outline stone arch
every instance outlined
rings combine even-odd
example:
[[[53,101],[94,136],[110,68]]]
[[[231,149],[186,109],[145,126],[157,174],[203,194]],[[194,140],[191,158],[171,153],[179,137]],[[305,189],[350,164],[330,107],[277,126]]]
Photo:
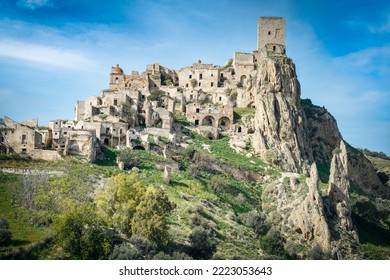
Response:
[[[215,122],[215,119],[211,116],[206,116],[202,121],[202,125],[207,126],[214,126]]]
[[[137,145],[133,147],[133,150],[146,150],[144,149],[146,148],[141,145]]]
[[[230,128],[230,124],[231,122],[229,118],[227,117],[221,117],[218,122],[218,128],[219,128],[224,131],[228,130]]]

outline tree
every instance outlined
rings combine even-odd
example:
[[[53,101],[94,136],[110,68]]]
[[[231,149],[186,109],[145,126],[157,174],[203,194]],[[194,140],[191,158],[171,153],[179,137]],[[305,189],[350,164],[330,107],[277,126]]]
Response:
[[[0,218],[0,245],[9,245],[12,238],[12,234],[9,230],[9,226],[7,220],[3,218]]]
[[[68,254],[71,259],[102,259],[106,257],[111,250],[112,242],[106,231],[102,226],[101,223],[94,213],[92,209],[85,207],[77,208],[75,207],[59,216],[56,222],[55,226],[57,233],[56,239],[59,245],[63,248],[64,252]]]
[[[210,231],[200,226],[195,226],[197,227],[194,227],[189,237],[190,242],[192,247],[192,254],[195,259],[210,259],[216,250],[216,243]]]
[[[132,227],[133,233],[141,236],[153,242],[158,246],[165,245],[168,243],[168,216],[173,209],[173,205],[169,201],[163,190],[149,187],[146,191],[139,204],[136,209],[136,211],[132,220]]]
[[[136,211],[136,207],[140,204],[142,198],[145,193],[145,188],[142,183],[138,178],[136,174],[124,175],[126,174],[118,174],[107,183],[104,188],[97,191],[94,200],[96,204],[98,214],[106,223],[110,227],[114,227],[121,233],[131,236],[132,232],[131,225],[131,221]]]
[[[279,232],[271,228],[265,236],[260,237],[260,246],[263,251],[268,255],[269,255],[273,258],[281,258],[286,259],[290,257],[284,248],[284,239],[280,234]]]

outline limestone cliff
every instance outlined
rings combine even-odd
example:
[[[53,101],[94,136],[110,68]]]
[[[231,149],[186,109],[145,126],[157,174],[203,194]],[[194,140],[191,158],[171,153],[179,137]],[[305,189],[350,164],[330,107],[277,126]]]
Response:
[[[264,57],[258,64],[258,71],[256,84],[257,92],[255,99],[256,112],[255,117],[255,132],[253,136],[253,146],[256,152],[263,159],[278,165],[285,170],[295,172],[303,172],[307,173],[309,165],[313,160],[311,146],[306,131],[306,120],[305,115],[300,103],[300,86],[296,76],[295,67],[291,60],[284,56],[273,58]]]
[[[350,185],[348,175],[348,164],[347,151],[345,143],[342,140],[340,144],[340,149],[335,152],[332,160],[329,181],[329,185],[328,189],[330,213],[337,221],[341,228],[345,230],[350,232],[354,231],[354,228],[351,217],[351,208],[349,200],[349,193]]]
[[[329,165],[333,156],[333,151],[339,147],[339,144],[343,139],[340,133],[335,119],[325,108],[313,105],[310,100],[306,99],[301,101],[304,109],[307,121],[307,129],[311,144],[314,160],[318,163]],[[388,197],[390,193],[390,189],[381,182],[374,168],[369,160],[364,155],[364,154],[347,144],[346,146],[346,150],[348,154],[347,161],[348,178],[355,187],[368,194],[376,196]]]
[[[324,211],[323,201],[318,189],[318,184],[319,180],[317,168],[315,163],[313,163],[310,170],[310,177],[306,179],[306,183],[309,189],[301,204],[295,208],[289,218],[289,221],[294,225],[296,233],[301,233],[306,240],[313,240],[317,244],[325,251],[330,251],[330,234]]]

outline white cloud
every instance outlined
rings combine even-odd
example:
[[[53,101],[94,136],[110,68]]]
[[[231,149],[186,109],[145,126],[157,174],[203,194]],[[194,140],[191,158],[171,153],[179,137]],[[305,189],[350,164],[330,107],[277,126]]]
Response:
[[[17,59],[32,63],[54,67],[85,70],[92,69],[98,65],[97,62],[87,57],[80,52],[72,50],[62,49],[57,47],[34,44],[24,42],[10,39],[0,39],[0,57]]]
[[[362,72],[372,72],[385,73],[390,71],[390,46],[384,46],[382,47],[374,47],[365,49],[345,55],[346,56],[339,57],[334,60],[334,63],[339,67],[358,70]]]
[[[45,6],[49,6],[51,5],[51,1],[49,0],[19,0],[18,3],[19,6],[29,9],[33,10],[38,9]]]

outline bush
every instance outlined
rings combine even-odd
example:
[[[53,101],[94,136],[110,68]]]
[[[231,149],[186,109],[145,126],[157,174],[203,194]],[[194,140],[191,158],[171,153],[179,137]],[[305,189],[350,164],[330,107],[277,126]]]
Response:
[[[137,167],[140,163],[141,161],[138,155],[135,154],[134,150],[130,149],[123,149],[118,152],[118,157],[117,155],[118,161],[124,162],[125,169],[130,169],[133,167]]]
[[[223,191],[228,192],[231,186],[230,187],[230,183],[227,177],[219,174],[213,176],[212,177],[209,183],[209,187],[213,190],[213,192],[217,194]]]
[[[167,254],[163,252],[160,252],[153,257],[153,260],[192,260],[192,258],[185,254],[186,253],[174,251],[172,255]]]
[[[203,228],[204,227],[196,226],[192,231],[189,237],[190,242],[192,247],[192,254],[195,259],[210,259],[213,255],[216,250],[216,244],[215,240],[210,231]]]
[[[165,96],[165,92],[161,90],[157,89],[156,89],[151,92],[151,94],[146,98],[150,101],[157,101],[161,100],[162,97]]]
[[[0,221],[0,245],[9,245],[11,241],[12,238],[12,234],[9,230],[9,226],[7,220],[3,218],[1,218]]]
[[[135,247],[139,252],[141,256],[145,259],[149,259],[152,255],[154,255],[156,251],[156,247],[155,244],[151,243],[149,240],[137,235],[133,235],[130,239],[130,243],[135,246]]]
[[[119,245],[115,245],[113,250],[109,257],[110,260],[140,260],[143,258],[142,257],[140,253],[137,248],[136,248],[132,245],[127,243],[123,243]]]
[[[288,254],[284,248],[284,239],[278,232],[274,230],[270,230],[265,236],[260,237],[260,246],[264,253],[268,255],[272,256],[272,258],[281,258],[286,259],[289,257]]]
[[[254,231],[257,236],[263,235],[267,233],[269,229],[269,227],[264,216],[256,211],[257,210],[253,210],[247,213],[246,221],[246,224],[252,227]]]

